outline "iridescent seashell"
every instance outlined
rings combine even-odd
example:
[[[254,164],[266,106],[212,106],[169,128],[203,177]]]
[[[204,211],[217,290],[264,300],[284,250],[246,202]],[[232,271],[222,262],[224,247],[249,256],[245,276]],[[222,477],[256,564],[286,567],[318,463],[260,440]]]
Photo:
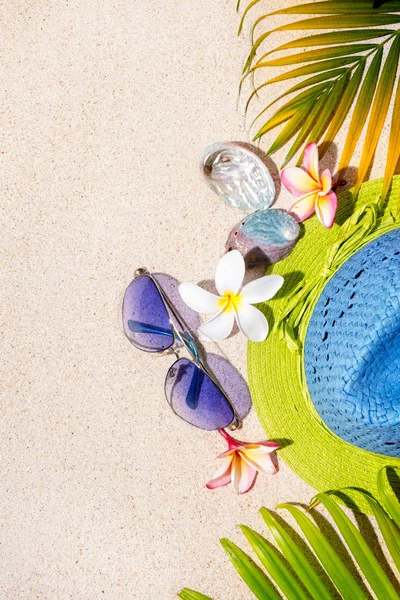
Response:
[[[300,229],[298,224],[293,217],[289,215],[286,211],[277,209],[270,209],[268,210],[261,210],[249,215],[238,224],[229,234],[226,246],[227,251],[238,249],[249,266],[261,263],[273,264],[281,260],[290,254],[295,244],[299,234]]]
[[[199,158],[199,164],[201,172],[210,188],[214,190],[228,205],[246,212],[268,208],[273,202],[275,195],[275,188],[273,180],[267,167],[261,158],[244,143],[235,142],[216,143],[206,148]]]

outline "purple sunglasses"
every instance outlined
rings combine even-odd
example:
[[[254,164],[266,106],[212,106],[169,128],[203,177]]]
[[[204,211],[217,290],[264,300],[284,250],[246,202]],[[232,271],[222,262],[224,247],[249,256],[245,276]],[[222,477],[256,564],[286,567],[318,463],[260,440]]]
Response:
[[[209,369],[202,363],[196,343],[156,279],[144,267],[135,271],[135,277],[126,290],[124,297],[122,311],[124,331],[130,342],[140,350],[157,354],[175,353],[177,359],[168,371],[165,382],[165,395],[170,406],[177,415],[192,425],[205,430],[216,430],[226,428],[235,429],[241,426],[242,422],[234,407]],[[191,359],[179,357],[178,348],[182,344],[189,352]]]

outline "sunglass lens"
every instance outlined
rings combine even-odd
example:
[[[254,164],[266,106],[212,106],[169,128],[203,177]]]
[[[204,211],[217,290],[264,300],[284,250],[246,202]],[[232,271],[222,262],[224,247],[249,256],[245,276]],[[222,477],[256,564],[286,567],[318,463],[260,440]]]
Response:
[[[234,410],[224,394],[208,375],[189,360],[183,358],[176,361],[171,367],[168,372],[165,384],[165,391],[168,402],[175,413],[186,421],[195,426],[207,430],[215,430],[227,427],[234,419]]]
[[[141,275],[132,281],[126,290],[123,303],[123,323],[125,333],[131,342],[137,347],[143,350],[151,352],[160,352],[165,350],[172,346],[174,339],[172,328],[166,308],[157,287],[151,278],[146,275]]]

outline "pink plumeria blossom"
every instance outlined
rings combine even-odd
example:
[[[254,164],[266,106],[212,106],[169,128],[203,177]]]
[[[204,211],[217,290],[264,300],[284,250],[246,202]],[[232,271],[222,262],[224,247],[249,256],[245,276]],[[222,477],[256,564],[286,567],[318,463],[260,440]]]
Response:
[[[278,443],[266,441],[253,444],[241,442],[232,438],[225,430],[222,429],[218,432],[224,437],[228,444],[228,449],[217,457],[223,460],[222,464],[214,476],[205,486],[209,489],[214,489],[231,483],[238,494],[245,494],[253,485],[258,472],[262,471],[269,474],[275,474],[278,470],[271,457],[271,453],[280,448]]]
[[[297,197],[296,201],[290,206],[289,212],[294,212],[300,222],[312,215],[315,211],[320,222],[327,228],[332,227],[337,207],[337,198],[335,193],[332,189],[332,178],[329,169],[325,169],[319,176],[319,165],[318,148],[316,143],[309,143],[304,150],[303,163],[302,168],[294,167],[285,168],[281,173],[281,180],[286,189],[292,194]]]

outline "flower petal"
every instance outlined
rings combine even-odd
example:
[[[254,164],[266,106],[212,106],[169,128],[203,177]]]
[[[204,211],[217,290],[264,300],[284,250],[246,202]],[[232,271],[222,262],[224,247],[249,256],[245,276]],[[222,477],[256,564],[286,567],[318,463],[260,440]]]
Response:
[[[247,303],[252,304],[263,302],[272,298],[282,286],[284,279],[279,275],[270,275],[262,277],[250,282],[243,287],[241,294]]]
[[[241,288],[245,272],[245,265],[243,257],[238,250],[234,250],[225,254],[220,260],[217,266],[215,280],[215,284],[219,294],[222,296],[228,292],[235,294],[237,294]]]
[[[337,207],[337,199],[336,194],[332,191],[323,196],[319,196],[316,203],[316,213],[319,220],[326,228],[332,227],[334,220]]]
[[[268,334],[269,329],[268,322],[264,314],[259,310],[250,304],[242,303],[236,311],[236,318],[239,328],[249,341],[260,342],[265,340]]]
[[[252,467],[237,454],[236,454],[232,462],[231,474],[233,486],[238,494],[244,494],[250,489],[253,484],[257,474],[257,470]]]
[[[292,212],[296,215],[299,222],[303,221],[313,214],[318,196],[319,193],[313,192],[310,194],[308,194],[302,197],[297,200],[289,207],[288,212]]]
[[[275,442],[266,441],[264,442],[259,442],[255,444],[246,444],[246,449],[253,451],[251,452],[264,453],[270,453],[280,448],[279,444]]]
[[[270,453],[258,453],[251,451],[247,450],[243,453],[241,452],[243,459],[253,468],[257,470],[261,470],[269,474],[274,474],[277,472],[277,468],[273,462]]]
[[[231,332],[233,327],[235,315],[233,311],[221,311],[208,321],[200,326],[198,330],[199,339],[202,341],[220,341],[227,338]]]
[[[329,169],[325,169],[321,175],[321,180],[322,190],[319,195],[324,195],[328,193],[331,190],[332,186],[332,179],[331,174]]]
[[[237,451],[237,448],[232,448],[225,451],[217,456],[217,459],[222,459],[227,457],[230,456]],[[244,449],[244,446],[238,446],[238,448]]]
[[[181,297],[185,304],[195,311],[202,313],[212,313],[219,309],[218,301],[219,303],[219,297],[192,283],[181,283],[178,288]]]
[[[316,143],[311,143],[306,146],[304,151],[303,158],[303,167],[313,179],[318,183],[320,179],[319,176],[319,163],[318,148]]]
[[[231,481],[231,468],[232,458],[230,458],[224,461],[224,462],[214,475],[213,478],[205,485],[209,489],[214,489],[229,484]]]
[[[281,180],[286,189],[296,197],[300,197],[313,192],[319,191],[321,187],[307,172],[297,167],[290,167],[285,169],[281,173]]]

